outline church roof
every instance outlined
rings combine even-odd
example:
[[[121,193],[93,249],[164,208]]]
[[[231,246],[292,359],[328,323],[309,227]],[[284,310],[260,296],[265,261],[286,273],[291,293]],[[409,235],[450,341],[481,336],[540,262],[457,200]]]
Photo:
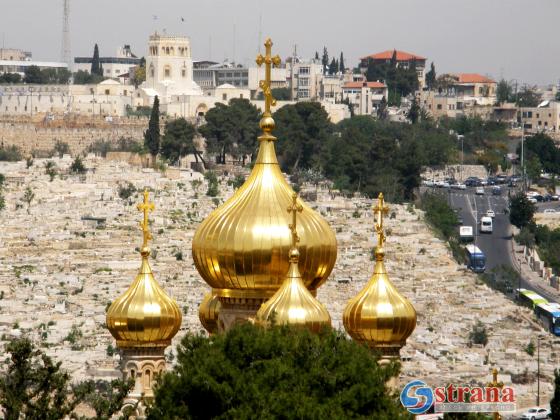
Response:
[[[217,86],[217,89],[236,89],[237,87],[228,83],[224,83],[224,84]]]

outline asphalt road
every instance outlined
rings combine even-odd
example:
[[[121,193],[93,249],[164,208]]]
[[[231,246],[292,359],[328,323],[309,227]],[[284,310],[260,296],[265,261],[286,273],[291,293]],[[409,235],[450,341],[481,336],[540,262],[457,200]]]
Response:
[[[511,231],[508,214],[504,214],[504,209],[508,208],[508,201],[507,188],[503,189],[502,195],[498,196],[491,195],[491,187],[484,187],[485,195],[475,195],[475,188],[468,188],[464,190],[449,190],[448,197],[451,207],[458,209],[464,225],[473,226],[473,233],[475,233],[475,244],[485,253],[487,260],[486,266],[488,271],[495,267],[502,265],[513,266],[511,254]],[[493,222],[493,234],[480,233],[478,224],[481,218],[490,209],[496,213]],[[557,297],[543,289],[530,283],[526,279],[521,278],[520,287],[533,290],[550,301],[557,301]],[[548,203],[539,203],[542,208],[560,207],[560,202],[550,202]],[[520,285],[514,285],[515,289]]]

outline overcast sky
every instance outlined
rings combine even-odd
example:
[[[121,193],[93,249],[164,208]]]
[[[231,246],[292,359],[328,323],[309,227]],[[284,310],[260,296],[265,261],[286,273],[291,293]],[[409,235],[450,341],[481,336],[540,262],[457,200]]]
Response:
[[[274,51],[284,58],[292,53],[293,45],[297,43],[298,55],[309,58],[326,46],[330,54],[338,57],[343,50],[347,65],[355,65],[360,56],[394,48],[424,56],[435,63],[437,72],[476,72],[497,78],[516,79],[521,83],[550,84],[560,80],[560,0],[354,0],[348,1],[308,0],[71,0],[70,26],[72,55],[91,55],[95,41],[99,44],[101,55],[114,55],[119,46],[130,43],[136,55],[144,55],[149,34],[156,30],[190,36],[194,59],[212,59],[218,61],[228,58],[246,64],[252,63],[258,50],[260,16],[262,16],[262,41],[267,36],[273,37]],[[4,46],[30,50],[36,60],[60,60],[62,32],[62,0],[1,0],[0,27]]]

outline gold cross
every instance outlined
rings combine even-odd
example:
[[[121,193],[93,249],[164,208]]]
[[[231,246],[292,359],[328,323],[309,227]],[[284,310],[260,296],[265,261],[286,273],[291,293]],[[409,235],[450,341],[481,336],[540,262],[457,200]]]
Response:
[[[375,226],[375,230],[378,236],[378,243],[377,248],[380,250],[383,246],[386,236],[383,230],[383,216],[388,214],[389,208],[388,206],[384,205],[384,201],[383,194],[379,193],[377,206],[372,207],[373,212],[377,219]]]
[[[498,388],[500,389],[504,387],[504,383],[500,381],[499,383],[498,380],[498,370],[494,367],[492,371],[493,377],[493,381],[487,384],[488,387],[493,387]],[[501,415],[497,412],[493,412],[493,419],[496,420],[500,420],[502,419]]]
[[[271,48],[273,44],[269,37],[264,44],[266,48],[265,57],[260,54],[256,57],[256,62],[259,67],[264,63],[265,65],[265,80],[261,80],[258,86],[262,89],[265,100],[265,109],[264,116],[271,117],[271,106],[276,106],[276,100],[272,97],[271,86],[271,67],[279,67],[281,60],[278,55],[274,56],[271,55]]]
[[[136,204],[139,211],[143,211],[143,221],[139,223],[143,233],[143,243],[142,247],[146,248],[148,244],[148,240],[152,240],[152,236],[149,231],[148,217],[148,213],[154,210],[155,206],[153,202],[149,202],[149,192],[146,188],[143,193],[144,197],[143,203]]]
[[[291,232],[292,238],[292,247],[295,248],[300,239],[297,233],[296,226],[297,220],[296,220],[298,212],[302,212],[303,208],[302,205],[297,203],[298,194],[295,191],[292,196],[292,204],[287,208],[288,213],[292,213],[292,223],[288,226]]]

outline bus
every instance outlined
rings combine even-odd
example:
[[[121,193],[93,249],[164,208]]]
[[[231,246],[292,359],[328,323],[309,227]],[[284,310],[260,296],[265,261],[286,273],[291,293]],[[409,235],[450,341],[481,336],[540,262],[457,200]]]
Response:
[[[522,288],[516,290],[518,299],[521,303],[530,308],[535,310],[536,306],[540,304],[546,304],[549,302],[545,298],[530,290]]]
[[[560,336],[560,304],[550,302],[552,303],[541,303],[535,306],[535,313],[537,317],[550,332],[556,336]]]
[[[471,244],[466,246],[467,268],[477,273],[481,273],[485,271],[486,267],[486,259],[485,255],[476,245]]]

